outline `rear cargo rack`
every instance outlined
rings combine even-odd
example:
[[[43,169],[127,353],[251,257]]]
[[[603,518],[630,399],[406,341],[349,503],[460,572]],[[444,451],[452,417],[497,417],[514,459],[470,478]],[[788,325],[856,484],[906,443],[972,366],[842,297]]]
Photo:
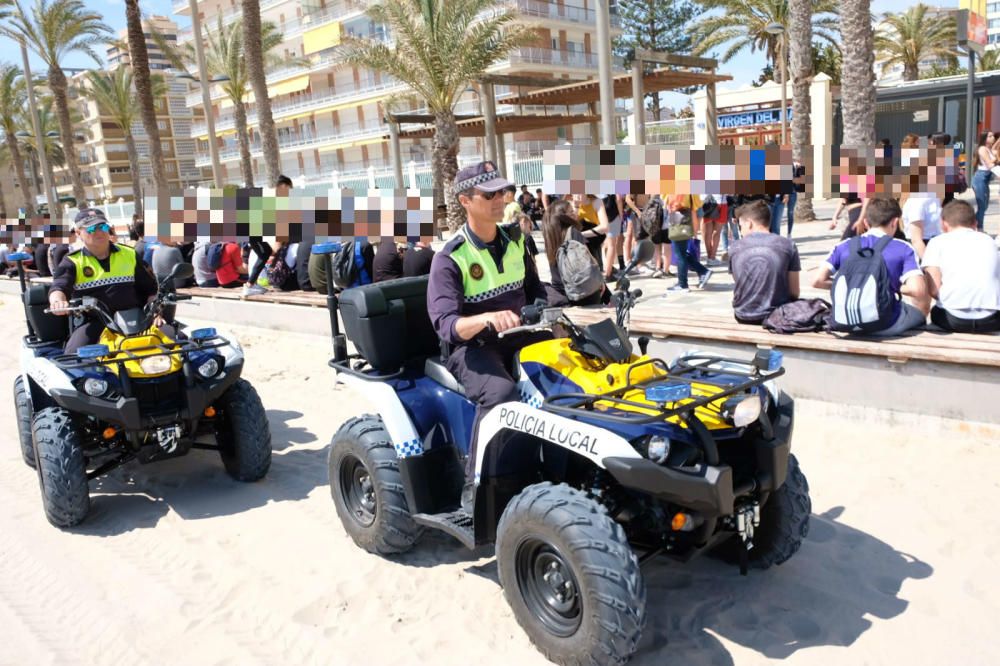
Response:
[[[655,423],[679,416],[686,419],[695,410],[723,398],[744,392],[784,374],[784,367],[770,372],[761,372],[743,360],[700,355],[682,358],[673,372],[662,359],[649,359],[632,364],[626,372],[626,385],[603,394],[564,393],[551,395],[545,398],[542,407],[548,411],[573,418],[585,415],[589,419],[595,419],[617,424],[640,425]],[[734,368],[716,369],[719,373],[740,377],[747,377],[746,381],[735,384],[706,396],[698,396],[670,409],[663,408],[654,414],[611,414],[595,408],[598,402],[608,403],[613,407],[639,408],[648,411],[656,409],[655,405],[627,400],[622,397],[627,392],[645,388],[667,380],[692,384],[700,380],[690,375],[708,370],[720,363],[746,367],[746,370]],[[631,381],[633,371],[646,365],[652,365],[657,369],[662,370],[663,374],[638,382]],[[697,360],[705,360],[703,364],[691,363]]]

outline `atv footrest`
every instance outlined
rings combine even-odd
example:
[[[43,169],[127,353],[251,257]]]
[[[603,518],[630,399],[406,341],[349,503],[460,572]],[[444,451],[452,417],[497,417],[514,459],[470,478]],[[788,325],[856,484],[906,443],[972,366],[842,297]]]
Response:
[[[472,515],[461,509],[447,513],[433,514],[413,514],[412,519],[419,524],[434,529],[445,532],[459,541],[469,549],[475,549],[474,523]]]

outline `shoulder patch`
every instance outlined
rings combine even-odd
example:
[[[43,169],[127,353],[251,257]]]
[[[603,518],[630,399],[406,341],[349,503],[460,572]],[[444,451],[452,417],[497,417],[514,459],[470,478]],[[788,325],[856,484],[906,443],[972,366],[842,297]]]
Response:
[[[444,245],[443,252],[450,253],[466,242],[466,236],[462,233],[457,233]]]

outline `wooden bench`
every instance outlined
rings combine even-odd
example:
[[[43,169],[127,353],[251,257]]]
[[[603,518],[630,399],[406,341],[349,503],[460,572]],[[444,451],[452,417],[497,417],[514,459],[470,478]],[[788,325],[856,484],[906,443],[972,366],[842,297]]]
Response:
[[[230,300],[240,300],[302,306],[319,307],[325,308],[327,304],[325,295],[315,292],[294,291],[286,292],[275,290],[270,291],[264,294],[245,296],[241,288],[224,289],[217,288],[191,287],[178,290],[178,293],[189,295],[194,297]]]
[[[702,313],[696,310],[686,311],[652,312],[639,310],[632,313],[629,331],[634,335],[647,335],[656,339],[679,338],[693,341],[739,343],[763,347],[806,350],[881,357],[895,363],[904,363],[911,360],[970,365],[1000,367],[1000,334],[986,334],[978,335],[946,332],[931,326],[897,338],[879,338],[822,332],[785,335],[771,333],[760,326],[740,324],[730,317]],[[614,315],[611,308],[572,308],[565,312],[576,324],[589,324]]]

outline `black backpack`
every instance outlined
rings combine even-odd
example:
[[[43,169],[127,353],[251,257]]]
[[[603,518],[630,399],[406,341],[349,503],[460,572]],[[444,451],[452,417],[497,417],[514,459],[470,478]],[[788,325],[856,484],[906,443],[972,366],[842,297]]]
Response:
[[[831,309],[830,304],[823,299],[817,298],[795,300],[775,308],[762,323],[763,327],[772,332],[782,334],[790,334],[800,332],[809,332],[822,331],[828,328]]]
[[[879,239],[872,248],[863,248],[860,236],[850,239],[848,256],[842,263],[833,282],[831,293],[833,314],[830,321],[832,330],[856,333],[869,333],[888,329],[894,322],[894,307],[898,299],[891,286],[888,270],[883,257],[883,251],[894,238],[887,235]]]
[[[640,233],[639,237],[642,238],[650,237],[656,234],[661,230],[663,219],[663,202],[661,198],[657,197],[652,197],[642,211],[639,222]]]

